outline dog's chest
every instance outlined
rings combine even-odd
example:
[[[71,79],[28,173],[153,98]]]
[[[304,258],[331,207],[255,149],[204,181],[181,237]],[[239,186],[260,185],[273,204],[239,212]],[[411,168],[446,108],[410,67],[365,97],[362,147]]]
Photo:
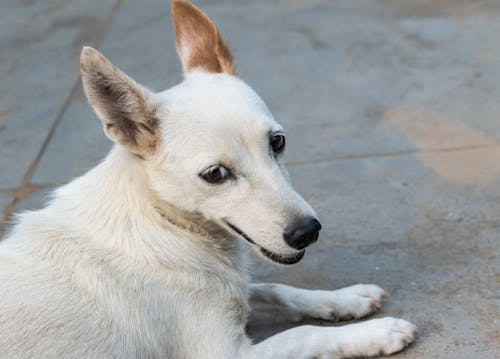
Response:
[[[211,344],[217,338],[222,341],[228,333],[240,332],[243,336],[246,322],[247,308],[247,289],[244,275],[239,281],[231,281],[236,273],[216,275],[212,273],[176,273],[160,285],[160,283],[144,288],[140,294],[135,291],[135,298],[131,301],[125,301],[121,303],[122,308],[120,316],[125,315],[127,319],[121,324],[126,333],[117,332],[117,336],[127,335],[138,353],[148,353],[148,357],[191,357],[195,358],[207,357],[207,350],[215,350]],[[214,352],[211,357],[219,357],[219,353]],[[187,356],[179,353],[191,353]]]

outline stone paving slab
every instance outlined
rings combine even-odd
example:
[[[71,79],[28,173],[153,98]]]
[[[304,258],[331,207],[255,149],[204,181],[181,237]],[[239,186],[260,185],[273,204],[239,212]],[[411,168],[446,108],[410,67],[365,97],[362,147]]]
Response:
[[[414,155],[389,158],[374,158],[292,167],[291,173],[298,191],[314,204],[324,226],[319,241],[307,252],[302,262],[290,267],[276,266],[264,261],[256,262],[254,271],[256,280],[273,280],[313,289],[338,288],[358,283],[373,283],[381,285],[391,293],[391,297],[377,317],[392,316],[405,318],[417,324],[421,330],[420,338],[408,351],[396,356],[403,358],[499,358],[499,322],[491,316],[500,311],[499,253],[498,240],[500,203],[490,201],[490,196],[500,195],[499,182],[491,186],[479,187],[465,191],[463,186],[447,182],[424,166]],[[257,314],[249,329],[259,340],[290,326],[275,312]]]
[[[124,3],[116,17],[113,25],[100,46],[100,51],[116,65],[139,82],[154,90],[159,91],[173,85],[181,80],[181,66],[176,54],[172,27],[166,2],[156,1],[141,2],[129,1]],[[98,163],[105,156],[111,145],[110,140],[105,137],[100,122],[90,106],[87,102],[80,83],[74,97],[67,110],[62,117],[60,126],[55,131],[54,136],[33,177],[34,183],[64,183],[81,174]]]
[[[491,30],[499,26],[486,10],[463,8],[462,13],[472,12],[473,18],[455,18],[446,6],[438,10],[445,17],[411,18],[412,10],[423,15],[423,8],[396,6],[392,3],[328,2],[317,1],[302,5],[295,3],[233,2],[231,7],[217,2],[202,2],[203,6],[217,22],[233,48],[242,75],[261,94],[289,134],[290,145],[287,158],[290,163],[331,160],[340,157],[358,156],[488,144],[500,135],[494,114],[498,112],[498,90],[490,86],[500,74],[492,68],[491,58],[497,57]],[[168,87],[180,78],[180,66],[174,50],[173,33],[165,4],[160,0],[144,2],[126,2],[101,47],[102,51],[113,61],[141,82],[157,90]],[[398,124],[411,115],[416,123],[429,114],[447,119],[451,124],[464,125],[466,129],[450,143],[450,137],[444,136],[434,143],[418,144],[400,134]],[[474,34],[479,33],[485,42],[467,41],[465,45],[457,48],[455,39],[470,36],[471,28]],[[477,57],[478,45],[488,49],[489,56]],[[457,97],[449,104],[450,93]],[[415,118],[414,111],[423,115]],[[89,133],[94,132],[89,122]],[[265,66],[256,65],[265,60]],[[475,134],[472,142],[470,133]]]
[[[498,28],[498,3],[484,2],[471,6],[448,1],[428,2],[413,7],[412,2],[376,1],[314,1],[310,2],[276,2],[270,3],[256,2],[239,4],[220,11],[221,27],[226,28],[230,43],[234,49],[243,75],[268,101],[278,120],[286,126],[292,141],[301,144],[290,149],[291,161],[304,161],[356,154],[369,154],[421,149],[404,141],[384,122],[385,114],[406,106],[420,106],[445,115],[456,123],[469,126],[488,138],[498,139],[500,135],[495,115],[498,111],[499,81],[500,72],[496,66],[500,53],[495,35]],[[440,148],[447,147],[446,139],[441,139]],[[213,5],[213,13],[224,7]]]
[[[0,19],[0,78],[0,150],[0,183],[2,188],[10,188],[20,186],[24,176],[36,157],[53,123],[69,95],[78,78],[78,55],[82,39],[94,44],[107,25],[115,0],[100,1],[93,6],[88,6],[88,2],[55,0],[41,2],[37,1],[7,1],[2,4]]]
[[[45,154],[41,159],[38,167],[34,174],[33,179],[34,183],[63,184],[74,178],[83,174],[88,170],[95,166],[105,155],[111,146],[111,142],[105,137],[101,123],[86,100],[80,83],[74,97],[65,112],[60,124],[54,133],[52,140],[48,146]]]
[[[16,212],[19,213],[29,210],[35,210],[43,208],[47,203],[47,202],[51,197],[52,193],[56,187],[50,186],[45,188],[41,189],[24,199],[17,203],[16,208]]]

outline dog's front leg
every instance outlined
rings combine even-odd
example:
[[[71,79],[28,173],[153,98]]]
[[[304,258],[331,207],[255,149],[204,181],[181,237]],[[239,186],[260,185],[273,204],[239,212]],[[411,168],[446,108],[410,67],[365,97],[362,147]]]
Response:
[[[281,284],[267,283],[250,284],[251,301],[259,301],[269,304],[281,306],[290,314],[291,320],[299,321],[304,317],[310,317],[332,321],[354,319],[364,317],[373,313],[380,308],[382,299],[386,297],[386,291],[375,285],[370,285],[360,284],[333,291],[319,290],[308,290],[289,286]]]
[[[253,346],[255,358],[264,359],[286,359],[291,358],[298,359],[327,358],[334,359],[360,357],[367,357],[391,354],[400,351],[413,341],[418,328],[409,322],[401,319],[388,317],[380,319],[375,319],[364,322],[338,327],[328,327],[302,326],[290,329],[275,335]]]

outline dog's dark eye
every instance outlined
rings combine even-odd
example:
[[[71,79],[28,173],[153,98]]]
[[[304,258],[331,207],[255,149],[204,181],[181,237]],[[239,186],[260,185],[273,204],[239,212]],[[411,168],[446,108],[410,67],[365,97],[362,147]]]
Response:
[[[270,145],[272,149],[275,153],[279,153],[282,152],[285,146],[285,136],[281,134],[276,134],[272,136],[270,140]]]
[[[208,168],[200,174],[200,177],[204,180],[210,183],[220,184],[224,182],[230,177],[230,173],[228,169],[221,165],[215,165]]]

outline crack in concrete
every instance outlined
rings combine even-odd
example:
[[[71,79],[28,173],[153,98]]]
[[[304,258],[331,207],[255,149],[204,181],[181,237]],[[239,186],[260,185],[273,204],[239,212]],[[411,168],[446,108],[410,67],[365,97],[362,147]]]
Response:
[[[35,184],[29,183],[16,188],[8,189],[6,191],[10,196],[19,200],[19,201],[23,200],[27,198],[33,194],[41,190],[52,187],[54,186],[50,184]]]
[[[24,175],[22,183],[19,187],[7,190],[9,194],[14,197],[12,201],[3,211],[3,217],[0,222],[0,240],[10,223],[11,218],[15,210],[18,203],[28,197],[32,194],[50,186],[45,184],[31,184],[32,177],[41,159],[65,113],[68,107],[75,95],[81,82],[80,76],[78,76],[71,89],[68,95],[61,106],[51,125],[43,142],[35,158]],[[106,22],[108,25],[103,28],[96,41],[96,47],[99,47],[109,29],[113,23],[116,16],[123,4],[124,0],[117,0],[112,7],[110,15]]]
[[[56,118],[37,156],[30,167],[25,176],[22,185],[18,187],[3,190],[11,195],[14,199],[4,210],[4,217],[0,226],[0,236],[3,234],[8,224],[9,219],[13,214],[18,203],[27,198],[34,193],[47,188],[56,186],[53,184],[32,184],[31,179],[35,169],[56,128],[62,117],[66,108],[73,96],[73,91],[69,96],[58,116]],[[473,145],[433,149],[411,149],[398,151],[370,154],[362,154],[340,155],[329,158],[309,159],[286,162],[286,166],[297,166],[313,164],[329,163],[339,161],[345,161],[362,159],[394,157],[425,153],[444,153],[464,151],[469,151],[478,149],[499,148],[500,145],[490,145],[480,144],[478,145]],[[79,79],[74,86],[75,92],[80,81]]]
[[[38,191],[39,190],[51,187],[56,187],[61,185],[65,183],[40,183],[38,184],[32,184],[31,186],[35,187],[39,187],[39,189],[35,190],[33,193]],[[3,192],[8,194],[14,197],[16,195],[12,194],[15,193],[21,189],[21,187],[17,187],[7,188],[3,187],[5,188],[0,188],[0,192]]]
[[[454,147],[431,149],[411,149],[398,151],[378,153],[338,155],[330,158],[304,159],[305,160],[288,161],[284,164],[288,166],[298,166],[310,164],[327,163],[339,161],[344,161],[362,159],[394,157],[416,154],[435,153],[444,153],[465,151],[469,151],[479,149],[500,148],[500,145],[478,144],[480,145],[474,145]]]

